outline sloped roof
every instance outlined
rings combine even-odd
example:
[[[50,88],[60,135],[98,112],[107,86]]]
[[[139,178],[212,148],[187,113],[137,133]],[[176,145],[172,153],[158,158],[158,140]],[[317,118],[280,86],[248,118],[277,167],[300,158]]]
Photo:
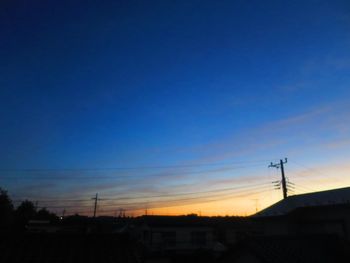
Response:
[[[276,216],[280,215],[284,215],[300,207],[318,206],[334,204],[343,204],[350,203],[350,187],[345,187],[347,188],[342,188],[310,193],[291,196],[278,202],[267,208],[255,214],[254,217]]]

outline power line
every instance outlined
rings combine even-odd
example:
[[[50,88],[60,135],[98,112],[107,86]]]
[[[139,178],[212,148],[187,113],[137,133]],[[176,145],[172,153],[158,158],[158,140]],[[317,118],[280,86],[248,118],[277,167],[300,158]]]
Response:
[[[245,185],[239,185],[235,187],[226,188],[222,188],[210,190],[203,191],[189,192],[181,193],[167,194],[155,195],[133,196],[134,197],[128,196],[123,196],[119,197],[117,196],[113,196],[113,198],[99,198],[100,201],[126,200],[133,200],[151,198],[173,197],[176,196],[183,196],[199,194],[208,193],[227,191],[237,190],[250,188],[258,186],[270,185],[269,181],[268,182],[260,183]],[[32,198],[37,200],[40,202],[86,202],[90,200],[91,199],[44,199]],[[18,199],[13,201],[17,202],[21,202],[25,199]]]
[[[226,198],[222,198],[222,197],[214,199],[199,201],[183,204],[164,205],[162,206],[150,206],[149,208],[153,209],[155,208],[174,207],[178,206],[189,205],[199,203],[205,203],[221,201],[226,200],[237,198],[245,197],[257,194],[259,193],[260,194],[269,191],[269,189],[265,190],[260,189],[262,190],[247,193],[238,195],[226,195],[225,194]],[[131,210],[136,210],[134,209],[128,209]],[[215,196],[210,196],[213,197]]]
[[[208,190],[204,191],[154,195],[136,196],[112,196],[105,198],[98,198],[97,194],[93,199],[95,200],[94,212],[94,216],[96,216],[97,205],[97,201],[102,202],[101,207],[109,207],[126,206],[132,210],[137,210],[139,206],[143,206],[150,203],[153,204],[151,208],[156,208],[155,206],[160,207],[161,204],[167,204],[162,207],[176,206],[187,205],[194,202],[201,203],[225,200],[223,197],[230,196],[227,199],[237,198],[258,193],[265,189],[271,183],[256,183],[258,184],[242,185],[234,187]],[[206,166],[210,166],[227,165],[222,168],[227,168],[228,163],[217,164],[200,164],[192,165],[170,166],[126,167],[111,168],[81,169],[49,169],[51,170],[45,169],[35,170],[31,169],[21,170],[13,170],[11,171],[34,172],[40,172],[59,171],[63,172],[74,171],[100,171],[116,169],[154,169],[177,168],[184,168]],[[187,196],[205,194],[209,194],[212,193],[219,193],[203,196],[195,196],[184,198],[157,200],[149,200],[141,202],[105,203],[110,201],[133,200],[160,198],[170,198],[178,196]],[[76,199],[72,198],[70,199],[55,199],[37,200],[43,203],[48,203],[52,202],[57,203],[67,203],[72,202],[74,203],[87,202],[92,199],[81,199],[83,198]],[[45,206],[43,207],[56,208],[82,208],[87,207],[87,204],[70,204],[72,205],[52,206]],[[181,174],[191,174],[212,173],[217,171],[219,169],[213,169],[205,171],[183,172],[178,172]],[[92,178],[96,178],[100,179],[104,176],[86,177],[78,176],[78,180],[84,180]],[[232,169],[251,167],[253,165],[245,166],[234,166]],[[62,179],[67,179],[67,177],[63,175]],[[227,191],[234,191],[229,193],[222,193]],[[250,161],[250,163],[256,163],[257,161]],[[50,176],[50,180],[56,177]],[[18,178],[11,177],[11,179],[20,179]],[[262,192],[270,191],[272,189],[269,189]],[[253,193],[249,191],[258,190]],[[0,173],[4,171],[1,169]],[[104,178],[111,178],[110,176]],[[36,178],[30,177],[34,180]],[[216,198],[215,201],[211,199]],[[41,175],[40,178],[44,178]]]
[[[317,169],[309,167],[294,161],[292,161],[292,164],[294,164],[305,169],[306,170],[307,170],[316,174],[320,174],[325,176],[327,177],[330,175],[327,175]]]
[[[145,166],[123,167],[108,167],[86,168],[34,168],[12,169],[0,169],[0,172],[19,172],[19,171],[23,172],[28,172],[49,171],[63,171],[61,172],[68,171],[99,171],[122,170],[136,170],[143,169],[141,170],[148,169],[157,169],[180,168],[185,168],[198,167],[228,165],[236,164],[261,163],[268,161],[266,160],[255,160],[251,161],[240,161],[221,163],[208,163],[186,164],[172,165],[150,166]]]
[[[90,201],[90,199],[40,199],[37,201],[42,202],[81,202]],[[22,202],[26,200],[32,199],[36,199],[37,200],[36,198],[25,198],[21,199],[15,199],[11,201],[16,202]]]
[[[183,206],[195,204],[200,203],[207,203],[220,201],[232,199],[245,197],[257,194],[258,194],[264,193],[270,190],[268,189],[266,190],[261,190],[247,193],[239,195],[225,195],[228,197],[224,198],[219,198],[207,200],[197,201],[188,203],[174,204],[161,205],[149,206],[148,209],[164,208],[171,207]],[[131,208],[133,207],[123,208],[126,211],[134,211],[141,210],[144,208],[141,206],[145,204],[140,204],[141,207]],[[101,210],[100,212],[102,213],[115,212],[115,209],[112,209],[108,210]],[[86,210],[81,210],[81,211],[77,211],[84,213],[89,211]],[[77,210],[74,210],[75,213]],[[213,197],[215,196],[210,196]]]
[[[115,206],[136,205],[142,205],[150,203],[158,203],[177,202],[182,201],[195,200],[204,198],[217,197],[231,195],[229,196],[234,196],[235,194],[246,193],[253,190],[260,190],[268,188],[271,188],[267,185],[265,186],[261,187],[256,187],[251,189],[230,193],[223,193],[214,195],[204,196],[199,196],[186,198],[178,199],[158,200],[149,200],[141,202],[137,202],[117,203],[102,204],[102,206],[108,207],[109,206]],[[80,207],[90,207],[89,203],[84,205],[66,205],[50,206],[46,206],[46,208],[66,208],[71,207],[69,208]]]
[[[303,192],[307,191],[305,192],[314,192],[318,190],[316,190],[302,185],[296,184],[295,185],[296,189],[302,190]]]
[[[300,172],[294,172],[292,173],[298,177],[295,177],[295,180],[303,180],[313,184],[315,184],[315,182],[320,185],[325,185],[325,183],[320,180],[320,178],[317,178],[302,174],[302,171],[298,171]],[[319,177],[319,175],[317,176]]]
[[[1,180],[73,180],[73,181],[77,180],[100,179],[122,179],[136,177],[141,175],[139,174],[127,174],[129,175],[121,174],[116,174],[112,175],[102,175],[98,176],[94,175],[93,176],[89,175],[85,175],[73,176],[69,175],[61,176],[57,176],[53,175],[49,176],[48,175],[42,176],[36,175],[24,176],[20,177],[16,176],[0,176]],[[197,171],[182,171],[167,173],[166,176],[181,175],[205,174],[220,172],[228,172],[232,170],[242,169],[247,168],[254,166],[261,166],[260,165],[238,166],[224,166],[220,169],[216,169]],[[159,174],[144,174],[143,177],[154,177],[159,176]]]
[[[226,191],[235,190],[253,187],[256,186],[267,185],[271,184],[267,182],[268,183],[260,183],[248,185],[236,186],[237,187],[224,188],[209,190],[205,191],[191,192],[184,193],[170,194],[158,195],[150,196],[130,197],[123,197],[117,198],[119,197],[113,198],[104,198],[101,200],[127,200],[131,199],[150,198],[165,197],[180,196],[191,195],[204,193],[208,193]]]
[[[184,198],[179,199],[159,200],[152,200],[154,201],[149,200],[141,202],[133,202],[121,203],[103,204],[100,206],[104,207],[108,207],[129,206],[141,206],[146,205],[150,203],[166,203],[181,202],[185,202],[191,200],[195,200],[209,198],[214,197],[235,196],[235,194],[238,194],[247,192],[247,190],[246,190],[235,193],[228,193],[222,194],[224,193],[206,196],[200,196]],[[60,205],[62,206],[46,206],[46,208],[60,208],[79,207],[87,207],[90,205],[77,205],[67,206]],[[262,190],[267,188],[270,189],[270,187],[266,186],[265,187],[261,187],[250,189],[248,190]]]

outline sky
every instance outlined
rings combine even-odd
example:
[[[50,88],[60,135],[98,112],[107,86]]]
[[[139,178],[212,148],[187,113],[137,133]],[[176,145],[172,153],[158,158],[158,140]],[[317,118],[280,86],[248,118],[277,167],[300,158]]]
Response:
[[[281,199],[283,194],[271,183],[280,179],[280,170],[268,168],[269,163],[288,158],[285,168],[290,185],[290,195],[349,186],[350,158],[350,5],[348,1],[153,1],[24,1],[1,1],[0,9],[0,184],[15,200],[36,199],[39,205],[60,213],[64,209],[69,213],[91,214],[94,194],[99,193],[99,214],[116,214],[122,208],[130,215],[138,215],[146,212],[155,214],[249,215]]]

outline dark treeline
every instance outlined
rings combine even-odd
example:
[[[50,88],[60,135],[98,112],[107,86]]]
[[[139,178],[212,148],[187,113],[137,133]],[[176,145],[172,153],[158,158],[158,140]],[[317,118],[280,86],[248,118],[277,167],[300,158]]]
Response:
[[[55,214],[50,212],[45,208],[37,209],[35,205],[32,201],[28,200],[22,201],[16,208],[13,203],[10,197],[6,191],[0,188],[0,231],[18,231],[20,232],[25,230],[29,220],[43,220],[50,221],[50,223],[58,222],[59,218]]]

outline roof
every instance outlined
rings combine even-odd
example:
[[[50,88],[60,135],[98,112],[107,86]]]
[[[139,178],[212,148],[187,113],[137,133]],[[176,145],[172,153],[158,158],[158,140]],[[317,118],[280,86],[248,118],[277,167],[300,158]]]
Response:
[[[217,217],[195,216],[190,215],[186,216],[143,216],[136,219],[134,223],[143,225],[145,224],[151,227],[215,227],[229,225],[240,225],[244,224],[248,221],[247,218],[239,217]]]
[[[205,217],[189,216],[144,216],[140,218],[139,219],[139,223],[149,225],[147,226],[156,227],[208,227],[210,224],[209,218]]]
[[[334,204],[343,204],[350,203],[350,186],[345,188],[334,189],[330,190],[317,192],[298,195],[290,196],[255,214],[254,217],[277,216],[281,215],[285,215],[298,208],[303,207],[320,206]]]

